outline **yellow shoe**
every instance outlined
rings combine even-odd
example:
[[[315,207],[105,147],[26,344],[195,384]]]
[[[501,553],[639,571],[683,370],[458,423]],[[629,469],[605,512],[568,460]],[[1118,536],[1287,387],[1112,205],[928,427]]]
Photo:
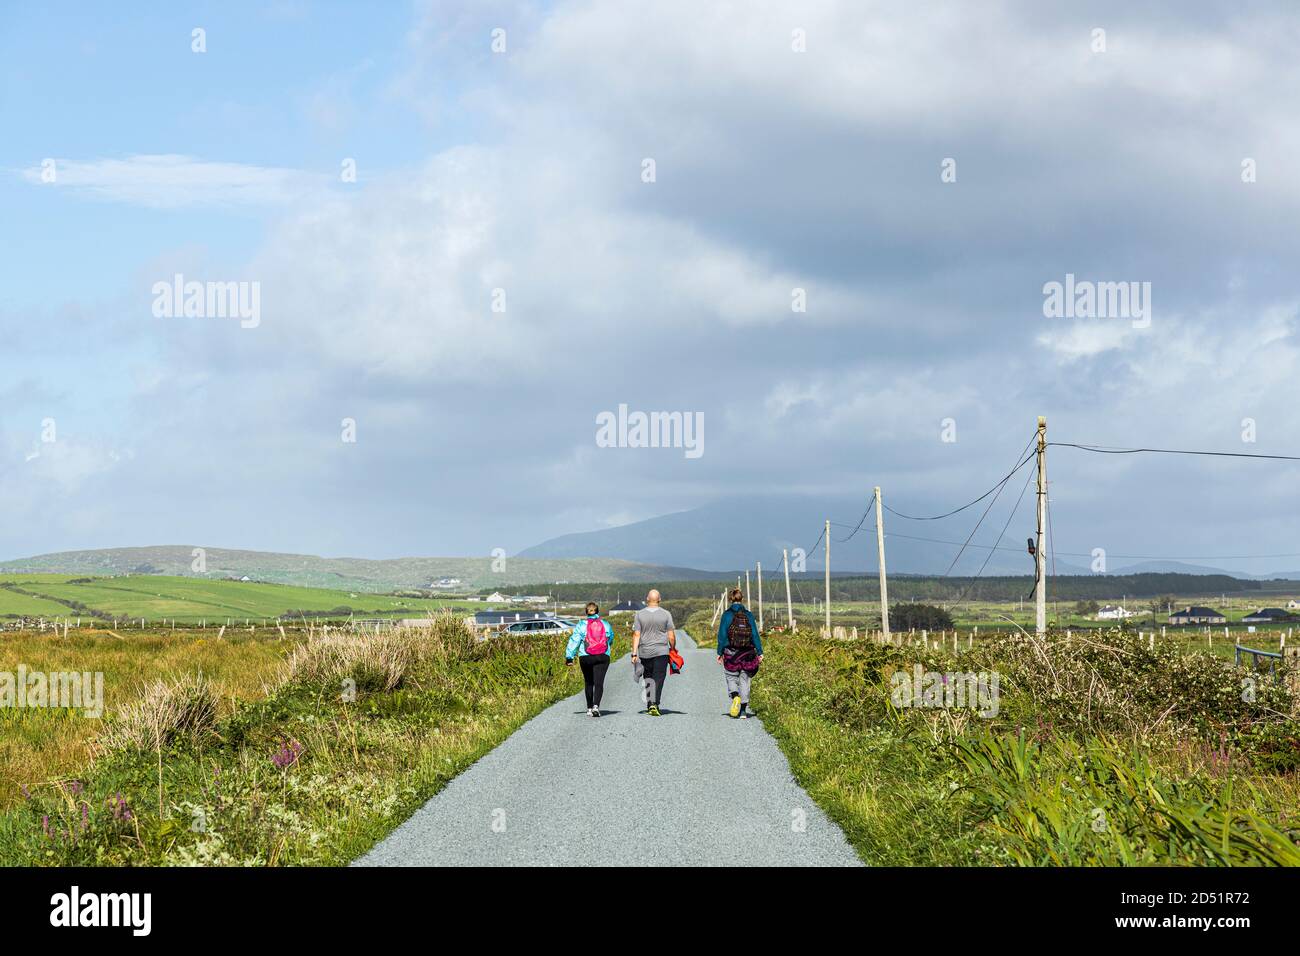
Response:
[[[729,711],[730,717],[735,718],[739,716],[741,704],[739,696],[732,696]]]

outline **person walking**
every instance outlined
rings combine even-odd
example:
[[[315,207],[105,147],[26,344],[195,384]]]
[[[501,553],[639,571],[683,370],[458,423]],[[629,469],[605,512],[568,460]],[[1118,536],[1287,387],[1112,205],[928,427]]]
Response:
[[[676,650],[676,638],[674,622],[670,613],[660,606],[661,595],[659,591],[653,589],[647,594],[646,607],[636,612],[633,624],[631,657],[634,668],[639,666],[643,672],[644,697],[647,707],[647,714],[659,718],[663,687],[668,671],[670,650]]]
[[[571,666],[576,654],[583,674],[588,717],[599,717],[605,677],[609,667],[613,650],[613,627],[600,618],[598,604],[589,601],[585,608],[586,620],[576,624],[569,638],[566,648],[566,666]]]
[[[744,605],[744,592],[739,588],[732,588],[729,594],[730,606],[722,616],[717,637],[717,661],[723,666],[727,690],[730,698],[729,713],[730,718],[747,719],[751,682],[763,658],[763,652],[760,632],[753,615]]]

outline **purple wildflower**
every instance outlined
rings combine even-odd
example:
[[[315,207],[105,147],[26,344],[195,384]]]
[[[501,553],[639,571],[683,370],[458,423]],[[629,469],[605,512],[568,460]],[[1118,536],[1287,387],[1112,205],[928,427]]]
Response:
[[[52,838],[49,822],[49,815],[42,815],[42,825],[44,833],[47,839]]]
[[[119,822],[131,819],[131,812],[128,805],[120,791],[108,799],[114,820]]]
[[[30,792],[25,784],[21,784],[20,787],[21,792],[25,800],[30,801],[32,798]]]
[[[287,741],[282,741],[279,749],[273,753],[271,758],[274,765],[277,769],[284,770],[296,763],[304,749],[303,745],[297,741],[292,739]]]

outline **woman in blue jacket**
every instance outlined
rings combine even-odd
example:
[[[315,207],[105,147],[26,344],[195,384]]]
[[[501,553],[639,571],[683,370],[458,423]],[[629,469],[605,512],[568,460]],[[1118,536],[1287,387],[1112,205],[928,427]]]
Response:
[[[613,627],[600,618],[598,604],[590,601],[586,606],[586,620],[576,624],[569,638],[566,649],[566,665],[571,666],[577,654],[583,674],[588,716],[599,717],[605,676],[610,663],[613,646]]]
[[[730,697],[729,715],[733,718],[747,719],[751,679],[758,669],[763,657],[760,631],[752,613],[744,606],[744,592],[739,588],[732,588],[729,595],[731,606],[722,614],[717,639],[717,660],[724,668],[727,690]]]

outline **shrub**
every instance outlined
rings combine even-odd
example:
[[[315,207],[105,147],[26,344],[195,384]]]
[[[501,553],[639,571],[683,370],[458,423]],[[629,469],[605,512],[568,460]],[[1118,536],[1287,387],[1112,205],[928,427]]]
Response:
[[[145,686],[139,697],[108,724],[98,741],[100,748],[107,752],[133,750],[157,750],[183,740],[195,741],[210,735],[214,731],[217,719],[217,698],[209,682],[200,674],[183,675],[173,680],[158,679]]]
[[[457,659],[470,655],[480,644],[459,619],[447,614],[436,617],[429,626],[383,629],[372,631],[335,631],[314,635],[305,643],[295,648],[288,661],[284,683],[291,685],[337,688],[344,679],[354,680],[357,690],[368,692],[390,692],[403,686],[415,667],[427,661]]]
[[[889,610],[890,628],[895,631],[916,630],[938,631],[952,629],[954,625],[952,616],[948,611],[936,606],[919,603],[902,603],[891,606]]]

